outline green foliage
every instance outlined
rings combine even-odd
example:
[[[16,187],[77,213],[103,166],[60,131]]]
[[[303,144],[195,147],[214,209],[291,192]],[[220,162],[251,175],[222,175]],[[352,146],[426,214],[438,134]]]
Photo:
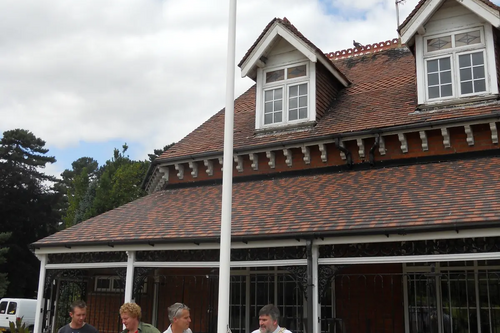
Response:
[[[22,318],[17,318],[15,322],[15,323],[11,321],[9,322],[10,332],[13,333],[31,333],[29,329],[29,328],[26,327],[25,323],[22,322]]]
[[[48,149],[44,148],[45,142],[27,130],[17,129],[4,132],[0,142],[0,230],[11,233],[11,237],[5,241],[5,245],[9,250],[5,255],[6,263],[0,265],[0,272],[8,274],[9,283],[7,293],[10,297],[32,297],[35,293],[38,282],[39,262],[27,246],[33,242],[54,232],[60,219],[59,212],[56,208],[61,196],[51,185],[55,178],[41,172],[47,164],[56,162],[55,157],[47,156]]]
[[[4,297],[9,283],[8,278],[7,280],[8,274],[6,273],[0,273],[0,298]],[[6,263],[5,254],[8,252],[9,248],[7,247],[0,247],[0,264],[2,264]],[[11,234],[12,233],[0,233],[0,245],[6,242],[6,240],[10,238]]]

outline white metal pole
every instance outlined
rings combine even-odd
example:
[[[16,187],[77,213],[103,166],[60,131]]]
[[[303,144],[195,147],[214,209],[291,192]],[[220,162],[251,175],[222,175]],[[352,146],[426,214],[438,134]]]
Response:
[[[41,333],[42,329],[43,315],[44,291],[46,272],[47,254],[36,255],[40,261],[40,270],[38,287],[36,308],[35,319],[34,325],[33,332],[37,333]]]
[[[124,301],[125,303],[132,302],[133,287],[135,256],[135,251],[127,251],[128,260],[127,261],[126,277]]]
[[[226,72],[226,92],[225,115],[224,140],[223,163],[222,201],[221,212],[221,232],[220,255],[219,278],[218,320],[217,333],[226,333],[229,328],[230,261],[231,245],[231,222],[232,200],[232,182],[233,160],[233,134],[234,118],[235,52],[236,20],[236,0],[229,0],[229,17],[228,40]]]

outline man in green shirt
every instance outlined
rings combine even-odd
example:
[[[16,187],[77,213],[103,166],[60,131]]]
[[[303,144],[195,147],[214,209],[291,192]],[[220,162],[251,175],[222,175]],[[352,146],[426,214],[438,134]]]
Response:
[[[145,323],[141,322],[141,310],[140,306],[135,303],[124,303],[120,308],[120,314],[123,324],[126,328],[121,333],[160,333],[160,331],[156,328],[150,324]]]

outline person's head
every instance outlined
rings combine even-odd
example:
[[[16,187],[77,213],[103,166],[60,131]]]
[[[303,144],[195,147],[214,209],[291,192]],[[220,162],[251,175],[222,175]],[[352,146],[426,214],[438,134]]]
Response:
[[[121,306],[119,311],[122,321],[122,323],[126,328],[129,331],[135,332],[138,328],[141,317],[141,310],[140,306],[135,303],[126,303]]]
[[[175,303],[168,308],[168,316],[171,323],[173,329],[182,329],[183,331],[189,328],[189,325],[191,321],[190,314],[190,309],[185,304],[181,303]]]
[[[280,318],[280,312],[278,308],[272,304],[268,304],[262,308],[259,312],[259,329],[261,333],[271,333],[275,331],[278,326],[279,316]]]
[[[77,300],[77,301],[72,302],[70,306],[70,312],[69,312],[71,319],[72,327],[75,328],[79,328],[83,326],[86,318],[86,304],[85,302],[81,300]]]

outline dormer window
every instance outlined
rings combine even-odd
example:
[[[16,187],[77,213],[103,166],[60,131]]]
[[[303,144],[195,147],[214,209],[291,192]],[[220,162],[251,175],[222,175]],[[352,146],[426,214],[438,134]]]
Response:
[[[263,99],[263,126],[278,125],[283,125],[309,119],[308,109],[309,101],[309,81],[308,68],[307,64],[297,64],[295,65],[274,69],[270,69],[264,72],[265,81],[263,85],[264,98]]]
[[[425,84],[426,100],[429,102],[441,101],[455,98],[466,97],[488,92],[487,64],[486,57],[484,36],[482,28],[474,28],[476,29],[458,31],[450,33],[424,37],[423,43],[424,51]]]

